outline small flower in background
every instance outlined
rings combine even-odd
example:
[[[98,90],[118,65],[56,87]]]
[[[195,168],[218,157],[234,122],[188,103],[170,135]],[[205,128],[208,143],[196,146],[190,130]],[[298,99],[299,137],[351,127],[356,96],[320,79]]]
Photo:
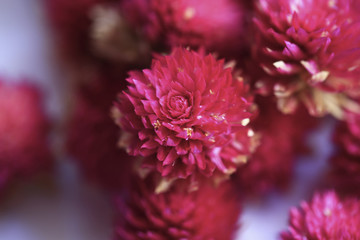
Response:
[[[128,189],[130,193],[126,201],[122,198],[117,199],[118,213],[118,220],[116,224],[116,235],[115,239],[125,239],[129,240],[136,239],[155,239],[159,240],[178,239],[211,240],[228,240],[232,239],[238,227],[238,218],[241,210],[239,200],[234,191],[233,186],[227,182],[221,184],[216,188],[205,181],[200,184],[198,191],[189,191],[189,186],[186,180],[179,180],[174,183],[168,191],[158,194],[154,192],[157,182],[157,175],[151,174],[144,179],[137,179],[133,181],[133,185]]]
[[[196,1],[186,0],[124,0],[120,9],[124,12],[124,16],[132,26],[137,29],[157,48],[164,49],[165,45],[169,48],[179,46],[190,46],[194,48],[205,47],[207,50],[217,52],[222,56],[235,55],[241,51],[241,49],[248,45],[248,36],[246,33],[246,23],[248,13],[245,4],[240,1],[230,0],[200,0]]]
[[[312,115],[319,116],[329,113],[340,119],[344,117],[344,110],[360,110],[359,106],[352,101],[351,97],[359,93],[359,84],[358,77],[360,73],[360,34],[354,34],[360,32],[360,24],[358,12],[354,10],[354,1],[350,0],[322,0],[318,1],[308,0],[299,1],[295,0],[258,0],[255,21],[255,35],[254,56],[264,71],[265,75],[262,79],[257,80],[256,86],[263,92],[272,92],[278,100],[278,108],[285,113],[292,113],[300,102],[304,103]]]
[[[52,156],[50,147],[49,136],[51,126],[49,120],[44,111],[42,104],[42,97],[38,89],[26,83],[12,83],[4,82],[2,78],[0,81],[0,188],[2,189],[13,180],[24,179],[31,176],[40,171],[49,169],[52,165]]]
[[[304,239],[315,240],[330,240],[334,239],[341,240],[360,239],[360,233],[359,229],[360,223],[360,202],[358,199],[352,198],[341,200],[335,192],[330,191],[322,194],[317,193],[310,202],[303,202],[299,208],[293,208],[290,213],[290,222],[289,231],[281,233],[281,239],[286,240]]]
[[[211,55],[205,55],[180,48],[176,48],[169,56],[157,56],[153,61],[151,69],[130,72],[130,77],[126,79],[130,84],[127,90],[118,95],[118,100],[113,109],[114,119],[123,131],[120,142],[130,155],[145,157],[144,165],[158,171],[164,176],[185,178],[190,175],[200,173],[207,176],[212,176],[215,170],[219,173],[227,175],[234,172],[238,164],[237,156],[250,155],[249,142],[253,136],[251,129],[247,126],[253,114],[251,108],[253,100],[249,96],[248,89],[241,78],[233,78],[232,69],[225,66],[223,60],[218,61]],[[221,158],[221,149],[231,143],[235,135],[239,131],[245,133],[240,138],[233,156],[229,158]]]

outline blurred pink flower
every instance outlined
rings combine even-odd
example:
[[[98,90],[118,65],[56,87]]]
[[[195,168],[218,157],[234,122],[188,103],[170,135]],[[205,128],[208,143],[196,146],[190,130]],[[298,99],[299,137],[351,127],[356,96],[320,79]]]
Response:
[[[38,90],[34,87],[28,84],[22,83],[8,83],[0,81],[0,189],[11,180],[16,180],[28,177],[42,170],[48,169],[52,164],[52,158],[49,139],[50,124],[49,120],[44,111],[42,104],[42,98]]]
[[[228,240],[232,239],[238,227],[238,220],[240,212],[240,203],[234,192],[231,184],[227,183],[223,183],[216,188],[206,182],[202,182],[197,191],[189,191],[187,180],[177,180],[167,192],[159,193],[154,193],[156,178],[149,176],[147,178],[134,181],[134,186],[129,188],[130,196],[126,202],[120,198],[118,200],[118,219],[116,227],[116,239],[136,240],[145,239],[163,240],[176,239],[209,240]]]
[[[196,1],[186,0],[125,0],[122,4],[122,9],[127,19],[135,27],[141,30],[145,36],[156,45],[163,47],[165,45],[172,47],[181,45],[185,47],[189,46],[194,47],[204,46],[209,50],[217,52],[230,54],[236,52],[248,43],[245,26],[247,12],[245,8],[246,6],[239,1],[231,0],[200,0]]]

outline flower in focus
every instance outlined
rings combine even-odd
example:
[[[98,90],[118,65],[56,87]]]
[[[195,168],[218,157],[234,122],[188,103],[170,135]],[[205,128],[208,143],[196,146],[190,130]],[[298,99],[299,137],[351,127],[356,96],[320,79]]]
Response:
[[[198,190],[189,192],[188,185],[185,180],[179,180],[174,183],[168,191],[158,194],[154,192],[156,179],[153,174],[144,179],[134,181],[134,187],[130,188],[130,196],[127,202],[120,198],[118,202],[119,212],[119,220],[116,226],[116,239],[138,239],[155,239],[159,240],[178,239],[209,240],[228,240],[232,239],[238,226],[237,222],[240,212],[240,204],[232,189],[232,185],[227,182],[223,183],[216,188],[205,182],[201,183]]]
[[[125,152],[117,147],[118,131],[118,127],[112,122],[110,111],[113,100],[119,90],[123,89],[123,83],[109,79],[104,79],[99,77],[93,82],[89,82],[89,84],[77,89],[75,97],[74,108],[67,125],[67,132],[66,147],[70,154],[75,157],[75,160],[86,177],[95,183],[109,190],[118,190],[126,184],[129,171],[131,168],[131,161]]]
[[[256,25],[256,44],[254,44],[254,55],[266,75],[255,84],[261,91],[272,92],[278,100],[278,108],[285,113],[292,113],[300,102],[304,103],[312,115],[319,116],[329,113],[340,119],[344,117],[344,110],[359,110],[359,106],[352,101],[351,96],[359,94],[359,84],[358,77],[360,73],[360,23],[357,11],[353,11],[356,5],[353,0],[322,0],[318,1],[310,0],[257,0],[257,13],[254,21]]]
[[[51,166],[52,160],[50,149],[49,136],[50,124],[41,104],[42,99],[37,89],[27,84],[11,83],[6,83],[1,81],[0,84],[0,188],[2,188],[12,179],[19,179],[30,176],[41,170],[45,170]]]
[[[287,232],[282,233],[281,238],[284,240],[306,239],[313,240],[341,240],[360,239],[360,233],[359,229],[360,223],[360,201],[357,199],[350,198],[342,200],[339,199],[335,192],[327,192],[323,194],[316,194],[310,202],[303,202],[300,207],[291,209],[290,216],[290,226]]]
[[[297,154],[307,152],[308,150],[305,144],[305,138],[310,129],[316,125],[316,119],[309,116],[304,108],[300,108],[292,115],[285,115],[277,110],[272,98],[257,96],[255,100],[259,108],[259,115],[251,125],[256,133],[257,137],[258,146],[249,159],[244,159],[245,162],[232,177],[236,185],[244,192],[252,194],[266,193],[275,188],[285,189],[291,181],[294,165],[294,161]]]
[[[113,113],[116,122],[123,130],[121,142],[130,155],[145,157],[144,165],[157,170],[164,176],[184,178],[194,173],[200,173],[210,177],[216,169],[223,174],[230,174],[235,170],[238,164],[236,158],[250,153],[246,143],[251,140],[250,128],[246,126],[249,122],[252,115],[250,107],[252,103],[248,95],[248,89],[240,78],[233,77],[231,68],[226,68],[222,60],[218,61],[211,55],[205,56],[199,53],[179,48],[176,48],[169,56],[159,56],[153,61],[151,69],[130,72],[130,76],[127,80],[130,84],[127,90],[119,94]],[[246,134],[240,136],[239,144],[236,148],[236,153],[230,158],[220,158],[221,148],[231,143],[234,136],[238,131],[242,131]]]
[[[222,55],[237,52],[248,42],[245,32],[245,18],[247,13],[244,5],[241,1],[229,0],[200,0],[196,1],[186,0],[124,0],[121,6],[126,18],[136,28],[140,29],[147,38],[156,45],[163,47],[165,45],[172,47],[179,46],[177,45],[196,47],[203,46],[212,51],[222,53]]]

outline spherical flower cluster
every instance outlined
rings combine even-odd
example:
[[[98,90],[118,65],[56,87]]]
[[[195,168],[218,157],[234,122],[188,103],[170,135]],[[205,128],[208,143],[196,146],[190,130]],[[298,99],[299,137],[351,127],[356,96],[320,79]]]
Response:
[[[238,226],[237,222],[240,212],[240,205],[238,200],[233,191],[232,185],[228,183],[222,183],[217,189],[205,182],[200,185],[198,190],[189,192],[188,183],[184,180],[179,180],[175,182],[167,192],[158,194],[154,192],[155,187],[154,183],[158,181],[153,176],[149,176],[145,179],[134,181],[134,186],[130,190],[130,197],[126,203],[120,198],[118,202],[119,210],[119,220],[116,227],[116,239],[138,240],[145,239],[167,240],[172,239],[215,240],[228,240],[232,239]]]
[[[67,124],[67,132],[66,147],[68,151],[75,159],[81,170],[87,178],[94,182],[111,191],[117,190],[126,184],[127,176],[131,168],[131,161],[125,152],[117,147],[118,131],[117,126],[112,122],[110,111],[113,100],[119,90],[123,89],[123,83],[120,81],[113,81],[99,77],[89,84],[78,89],[74,100],[73,112]]]
[[[125,0],[122,4],[122,9],[128,20],[134,27],[139,28],[148,39],[156,45],[173,47],[178,45],[195,47],[204,46],[209,50],[227,54],[237,52],[247,43],[245,32],[245,8],[240,1],[230,0],[200,0],[196,1],[186,0]]]
[[[160,172],[163,176],[180,177],[185,177],[198,172],[210,177],[217,168],[219,173],[228,174],[233,172],[237,165],[236,158],[241,155],[248,155],[250,150],[243,144],[251,140],[251,130],[246,126],[249,122],[252,115],[250,107],[252,103],[248,95],[248,90],[241,78],[235,79],[232,74],[232,69],[225,66],[223,61],[218,61],[211,55],[205,56],[199,53],[179,48],[176,48],[169,56],[158,56],[153,62],[151,69],[130,72],[130,76],[127,80],[130,84],[127,90],[120,94],[114,108],[114,117],[118,125],[123,129],[122,142],[129,154],[145,157],[144,163]],[[229,159],[220,158],[221,148],[230,144],[235,134],[244,129],[247,134],[242,135],[234,155]]]
[[[360,31],[360,23],[357,11],[354,11],[354,0],[322,0],[318,1],[310,0],[257,0],[257,13],[255,18],[256,42],[254,49],[256,59],[265,72],[265,76],[256,83],[257,88],[272,92],[278,98],[278,108],[284,112],[293,112],[299,102],[305,103],[311,115],[321,116],[327,113],[331,113],[338,118],[343,118],[344,110],[349,109],[359,109],[359,105],[355,106],[349,97],[359,92],[359,84],[358,77],[360,73],[359,61],[360,55],[360,35],[352,33]]]
[[[49,137],[50,124],[47,117],[42,108],[41,103],[41,97],[37,89],[27,84],[11,83],[0,82],[0,188],[2,188],[12,179],[20,179],[31,175],[38,171],[46,169],[50,167],[52,158],[50,150]]]
[[[317,240],[341,240],[360,239],[360,233],[359,229],[360,223],[360,200],[351,198],[342,200],[333,192],[327,192],[323,194],[315,194],[311,202],[303,202],[300,208],[293,208],[290,213],[290,226],[288,232],[282,233],[281,238],[284,240],[296,240],[300,239]]]
[[[305,109],[299,109],[292,115],[285,115],[278,111],[272,98],[266,97],[266,98],[257,96],[256,100],[259,110],[259,114],[255,121],[251,125],[257,134],[256,140],[258,146],[255,151],[249,159],[245,159],[245,165],[244,163],[232,177],[237,186],[244,192],[252,194],[266,193],[275,188],[283,189],[287,187],[292,176],[294,165],[294,161],[297,154],[306,152],[308,150],[305,144],[305,138],[310,129],[316,125],[316,120],[308,115]]]

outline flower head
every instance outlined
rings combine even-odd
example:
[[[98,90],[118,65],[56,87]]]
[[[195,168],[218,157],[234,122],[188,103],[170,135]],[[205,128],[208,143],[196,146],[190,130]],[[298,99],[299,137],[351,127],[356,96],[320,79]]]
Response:
[[[284,232],[281,236],[283,240],[307,239],[312,240],[321,240],[325,239],[330,240],[343,240],[360,239],[360,233],[359,229],[360,223],[360,201],[357,199],[348,198],[341,201],[335,192],[327,192],[323,194],[316,194],[310,202],[303,202],[300,207],[291,209],[290,216],[290,226],[288,232]]]
[[[209,50],[224,53],[233,53],[243,47],[247,41],[245,38],[245,6],[241,5],[240,1],[228,0],[200,0],[196,1],[186,0],[125,0],[122,6],[123,12],[134,26],[141,29],[145,36],[154,43],[160,45],[167,45],[173,47],[178,45],[195,47],[204,46]]]
[[[265,77],[256,84],[260,88],[267,88],[278,98],[278,107],[285,112],[293,112],[300,101],[305,104],[312,115],[320,116],[329,113],[339,118],[343,117],[344,109],[352,108],[353,104],[349,98],[354,94],[359,92],[359,83],[357,79],[360,72],[360,23],[358,15],[354,9],[354,0],[322,0],[318,1],[310,0],[282,0],[278,1],[272,0],[257,0],[257,14],[254,21],[256,25],[256,44],[254,48],[255,55],[265,73]]]
[[[210,177],[216,169],[221,173],[228,174],[234,171],[237,165],[236,160],[236,155],[227,160],[220,157],[221,148],[229,144],[236,133],[244,129],[248,132],[249,128],[243,122],[249,122],[252,115],[250,107],[252,103],[248,95],[248,89],[241,80],[233,77],[231,68],[226,68],[222,60],[218,61],[211,55],[205,56],[199,53],[177,48],[168,56],[158,56],[153,62],[151,69],[130,72],[130,76],[127,80],[130,84],[127,90],[118,95],[118,101],[115,105],[114,112],[116,122],[124,131],[121,141],[131,155],[147,157],[144,161],[146,165],[158,170],[164,176],[185,177],[198,172]],[[237,155],[248,155],[249,151],[246,144],[238,147]],[[244,134],[241,141],[245,142],[250,141],[251,136]]]
[[[50,124],[46,115],[41,105],[41,97],[37,89],[27,84],[11,83],[0,82],[0,189],[12,179],[26,177],[38,171],[50,167],[52,158],[50,150],[50,146],[48,136],[50,128]]]
[[[215,240],[231,240],[237,228],[237,223],[240,212],[240,204],[237,198],[233,192],[232,185],[227,182],[222,184],[216,188],[205,182],[200,185],[198,190],[189,192],[188,185],[185,180],[179,180],[174,183],[168,191],[158,194],[154,192],[155,187],[156,177],[150,175],[145,179],[134,181],[134,187],[128,189],[131,191],[129,199],[125,202],[122,198],[118,202],[120,216],[116,226],[116,239],[155,239],[159,240],[176,239]]]

